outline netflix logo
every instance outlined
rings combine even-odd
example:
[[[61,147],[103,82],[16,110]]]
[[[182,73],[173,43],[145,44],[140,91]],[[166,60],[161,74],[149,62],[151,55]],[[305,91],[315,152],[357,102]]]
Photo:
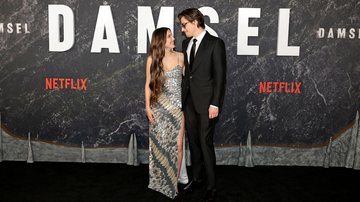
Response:
[[[286,93],[297,94],[301,94],[301,88],[302,82],[289,82],[277,81],[275,82],[260,82],[259,85],[259,93],[273,93],[271,92],[280,93]]]
[[[54,90],[58,89],[62,90],[64,89],[77,90],[83,91],[87,90],[87,78],[83,79],[65,78],[45,78],[45,90]]]

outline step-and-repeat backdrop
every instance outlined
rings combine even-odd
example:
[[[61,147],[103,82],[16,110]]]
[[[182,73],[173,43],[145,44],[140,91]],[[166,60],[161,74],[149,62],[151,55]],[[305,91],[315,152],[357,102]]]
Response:
[[[146,151],[148,147],[148,124],[145,113],[144,95],[145,65],[151,34],[157,27],[170,27],[176,38],[176,50],[181,51],[181,42],[184,38],[176,17],[182,10],[191,7],[198,7],[205,16],[206,28],[210,33],[223,39],[226,45],[227,63],[227,78],[224,107],[216,129],[214,140],[219,159],[228,164],[236,164],[236,161],[226,161],[227,157],[245,148],[259,159],[264,158],[253,149],[281,149],[286,152],[294,149],[325,148],[325,154],[329,149],[329,145],[348,134],[341,151],[348,152],[352,139],[359,134],[357,113],[359,109],[360,90],[360,3],[355,0],[344,1],[286,0],[277,1],[249,0],[209,1],[202,0],[190,1],[151,0],[141,1],[61,0],[57,1],[15,0],[1,0],[0,5],[0,102],[3,159],[17,159],[21,152],[16,142],[38,143],[38,152],[42,151],[41,146],[56,145],[70,149],[81,147],[93,151],[100,147],[105,156],[106,148],[128,148],[131,134],[136,137],[137,149]],[[38,160],[56,160],[39,156]],[[27,156],[29,144],[23,143],[25,148]]]

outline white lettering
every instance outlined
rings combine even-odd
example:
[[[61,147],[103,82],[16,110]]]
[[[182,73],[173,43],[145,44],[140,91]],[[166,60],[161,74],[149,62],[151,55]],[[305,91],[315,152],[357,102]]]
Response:
[[[48,11],[49,33],[49,51],[60,52],[69,50],[73,45],[75,40],[74,23],[74,15],[72,11],[68,6],[62,5],[48,5]],[[64,17],[63,18],[63,40],[61,43],[60,38],[60,16]]]
[[[15,23],[16,27],[16,33],[21,33],[21,24],[19,23]]]
[[[210,7],[203,7],[199,8],[199,11],[205,16],[209,16],[210,22],[211,23],[219,23],[219,18],[218,14],[214,8]],[[212,35],[218,37],[217,33],[210,27],[207,25],[205,25],[205,29]]]
[[[298,46],[288,46],[289,30],[290,9],[284,8],[280,9],[279,8],[279,12],[278,31],[278,36],[277,51],[277,55],[280,56],[299,56],[300,54],[300,47]]]
[[[333,31],[332,27],[331,29],[330,27],[328,34],[328,38],[334,38]]]
[[[99,9],[94,35],[92,43],[91,52],[94,53],[100,53],[102,48],[108,48],[110,53],[120,53],[118,42],[112,15],[111,7],[107,5],[100,5]],[[105,32],[106,34],[106,39],[103,38],[104,34]]]
[[[8,23],[7,26],[7,32],[9,33],[13,33],[13,25],[10,23]]]
[[[352,28],[349,30],[349,37],[350,39],[354,39],[355,37],[355,30],[356,29]]]
[[[26,23],[0,23],[0,33],[4,33],[5,32],[10,33],[14,33],[19,34],[23,33],[27,34],[30,33],[28,29],[28,24]],[[5,25],[7,29],[5,30],[4,31],[4,27]]]
[[[346,38],[346,29],[344,28],[338,28],[337,33],[337,38]]]
[[[317,37],[320,38],[324,38],[325,33],[325,29],[323,28],[319,28],[319,29],[317,33]]]
[[[252,46],[248,45],[248,37],[251,36],[258,36],[258,27],[249,27],[249,18],[260,18],[261,9],[259,8],[239,8],[238,11],[239,12],[238,19],[237,41],[237,55],[259,55],[259,46]]]
[[[155,30],[155,26],[153,17],[151,7],[147,6],[138,6],[138,53],[147,53],[147,38],[148,36],[151,41],[151,37],[154,30]],[[174,7],[161,7],[158,19],[157,25],[156,27],[158,28],[162,27],[166,27],[170,28],[173,33],[174,21],[173,17],[174,15]]]
[[[25,32],[27,34],[31,33],[30,32],[28,29],[28,26],[26,22],[24,26]]]

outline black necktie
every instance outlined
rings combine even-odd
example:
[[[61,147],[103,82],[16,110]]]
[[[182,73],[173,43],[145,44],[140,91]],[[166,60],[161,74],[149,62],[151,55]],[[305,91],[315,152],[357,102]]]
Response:
[[[196,41],[197,41],[194,37],[193,42],[190,53],[190,64],[189,66],[191,71],[193,63],[195,55],[196,45]]]

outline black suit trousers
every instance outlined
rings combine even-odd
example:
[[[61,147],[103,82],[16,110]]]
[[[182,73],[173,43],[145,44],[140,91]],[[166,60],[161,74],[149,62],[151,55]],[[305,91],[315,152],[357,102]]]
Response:
[[[184,109],[185,119],[185,124],[187,136],[188,137],[191,155],[192,169],[193,180],[199,180],[203,177],[201,175],[203,165],[205,169],[207,190],[211,190],[215,189],[215,170],[216,160],[214,148],[213,139],[215,125],[216,119],[209,119],[208,113],[198,113],[195,109],[191,94],[190,92],[186,100]]]

